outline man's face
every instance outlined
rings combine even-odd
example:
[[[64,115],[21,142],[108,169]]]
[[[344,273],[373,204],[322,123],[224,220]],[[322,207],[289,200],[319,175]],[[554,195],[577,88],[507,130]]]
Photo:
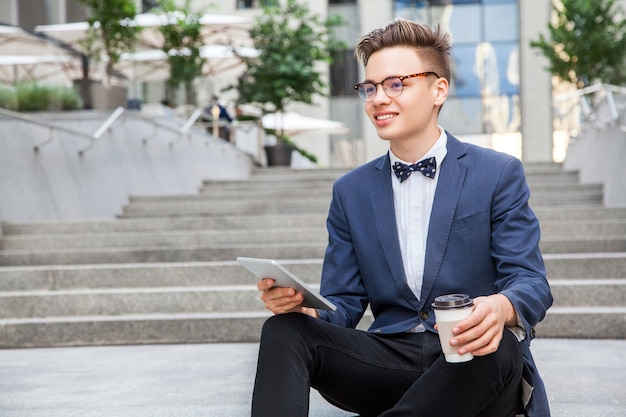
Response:
[[[403,86],[401,95],[394,97],[390,97],[384,92],[382,85],[378,85],[375,96],[372,101],[365,102],[365,111],[375,127],[380,138],[396,142],[403,142],[411,140],[420,140],[423,136],[432,136],[433,128],[437,133],[437,113],[445,98],[438,87],[439,82],[435,74],[430,76],[407,78],[402,81]],[[431,66],[420,58],[414,48],[403,46],[397,46],[380,50],[371,55],[365,70],[366,81],[378,83],[390,77],[407,75],[432,71]]]

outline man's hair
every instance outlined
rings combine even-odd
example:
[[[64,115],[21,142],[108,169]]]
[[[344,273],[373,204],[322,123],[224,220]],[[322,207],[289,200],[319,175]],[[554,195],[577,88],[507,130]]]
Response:
[[[382,49],[397,46],[404,46],[413,47],[421,58],[433,67],[427,68],[416,68],[415,71],[433,71],[450,82],[450,35],[437,25],[434,30],[426,26],[405,19],[397,18],[383,28],[376,29],[361,37],[355,49],[355,54],[358,60],[366,66],[372,54]]]

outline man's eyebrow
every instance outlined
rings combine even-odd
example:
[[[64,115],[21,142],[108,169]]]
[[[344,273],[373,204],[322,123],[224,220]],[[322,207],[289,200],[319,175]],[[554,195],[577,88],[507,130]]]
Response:
[[[389,75],[382,79],[381,82],[390,78],[397,78],[401,77],[401,75],[391,74],[393,75]],[[376,82],[370,79],[365,79],[365,80],[360,83],[376,83]]]

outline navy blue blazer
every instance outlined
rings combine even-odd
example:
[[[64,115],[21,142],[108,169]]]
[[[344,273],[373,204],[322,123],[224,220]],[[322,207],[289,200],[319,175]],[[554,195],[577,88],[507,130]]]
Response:
[[[428,232],[421,297],[417,298],[407,285],[399,243],[394,209],[390,160],[387,154],[347,173],[335,182],[327,223],[329,241],[324,260],[320,292],[338,307],[336,312],[321,312],[321,318],[341,326],[355,328],[369,305],[375,319],[368,331],[379,333],[400,333],[413,328],[421,322],[428,331],[435,332],[431,304],[437,296],[450,293],[466,293],[473,297],[502,293],[511,301],[527,334],[526,339],[520,343],[526,366],[524,378],[533,388],[533,395],[527,407],[528,416],[546,417],[550,414],[545,390],[530,351],[530,342],[534,335],[534,326],[543,319],[552,299],[539,246],[540,230],[538,220],[528,204],[529,192],[521,162],[512,156],[462,142],[448,133],[447,154],[441,165]]]

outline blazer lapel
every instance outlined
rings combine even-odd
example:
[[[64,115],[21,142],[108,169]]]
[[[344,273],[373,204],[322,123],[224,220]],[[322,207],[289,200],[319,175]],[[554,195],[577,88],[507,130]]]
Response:
[[[448,133],[447,154],[441,166],[440,172],[431,215],[427,240],[423,281],[419,307],[422,309],[428,299],[438,275],[449,238],[451,228],[457,204],[465,178],[467,169],[459,160],[465,153],[465,149],[462,143]]]
[[[369,184],[369,194],[376,230],[386,261],[391,272],[393,281],[399,291],[407,301],[417,308],[418,304],[418,300],[408,286],[406,276],[404,270],[402,257],[399,243],[397,235],[397,227],[395,215],[393,192],[391,182],[391,167],[388,154],[382,157],[376,165],[376,171],[370,179]]]

